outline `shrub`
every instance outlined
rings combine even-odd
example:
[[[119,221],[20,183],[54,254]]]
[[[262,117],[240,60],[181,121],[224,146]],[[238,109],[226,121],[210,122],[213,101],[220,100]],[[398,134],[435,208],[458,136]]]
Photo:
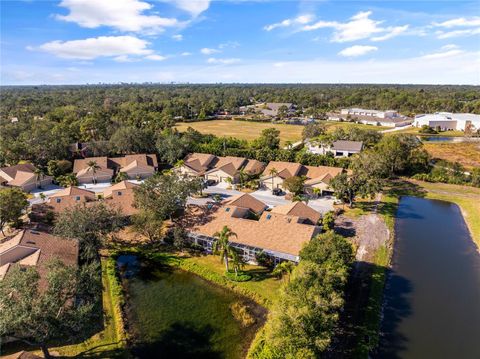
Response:
[[[225,272],[225,277],[229,279],[230,280],[237,282],[245,282],[251,280],[252,276],[246,273],[240,271],[236,274],[235,272],[229,271],[230,272]]]
[[[264,252],[262,251],[258,253],[257,253],[255,257],[256,257],[256,260],[259,265],[262,266],[269,268],[273,268],[274,267],[274,263],[271,257]]]
[[[234,318],[239,322],[240,322],[243,327],[248,327],[256,323],[255,317],[251,314],[248,306],[240,302],[236,302],[231,305],[230,304],[230,309]]]

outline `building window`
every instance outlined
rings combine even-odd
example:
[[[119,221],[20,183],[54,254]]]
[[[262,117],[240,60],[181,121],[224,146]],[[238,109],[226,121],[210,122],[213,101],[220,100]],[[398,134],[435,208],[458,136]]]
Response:
[[[121,196],[122,194],[121,190],[120,192],[119,190],[117,193],[118,196]]]
[[[267,214],[266,219],[269,220],[271,219],[271,214]]]
[[[75,199],[76,201],[80,201],[80,196],[76,196]]]
[[[56,203],[60,203],[61,202],[61,198],[57,198],[56,201]]]
[[[230,211],[230,208],[228,206],[225,211],[228,212]]]

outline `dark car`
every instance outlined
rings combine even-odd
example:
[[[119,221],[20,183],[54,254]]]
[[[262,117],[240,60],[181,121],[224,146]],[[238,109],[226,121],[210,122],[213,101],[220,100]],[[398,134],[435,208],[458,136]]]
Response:
[[[276,188],[272,190],[272,194],[276,196],[280,196],[284,193],[283,192],[280,188]]]
[[[217,181],[210,179],[208,180],[206,180],[205,183],[207,186],[213,186],[217,184]]]

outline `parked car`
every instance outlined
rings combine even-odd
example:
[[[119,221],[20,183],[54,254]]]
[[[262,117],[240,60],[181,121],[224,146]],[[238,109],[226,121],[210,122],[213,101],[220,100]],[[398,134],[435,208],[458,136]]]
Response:
[[[205,182],[207,186],[213,186],[217,184],[217,181],[210,179],[208,180],[205,181]]]
[[[280,188],[276,188],[272,190],[272,194],[276,196],[280,196],[284,193],[283,192]]]

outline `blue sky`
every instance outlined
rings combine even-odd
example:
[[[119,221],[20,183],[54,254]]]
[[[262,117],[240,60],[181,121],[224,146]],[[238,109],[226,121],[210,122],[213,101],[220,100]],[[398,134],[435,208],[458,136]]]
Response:
[[[126,0],[1,1],[1,84],[63,84],[145,82],[212,83],[216,82],[389,83],[480,84],[480,4],[476,1],[288,1]]]

